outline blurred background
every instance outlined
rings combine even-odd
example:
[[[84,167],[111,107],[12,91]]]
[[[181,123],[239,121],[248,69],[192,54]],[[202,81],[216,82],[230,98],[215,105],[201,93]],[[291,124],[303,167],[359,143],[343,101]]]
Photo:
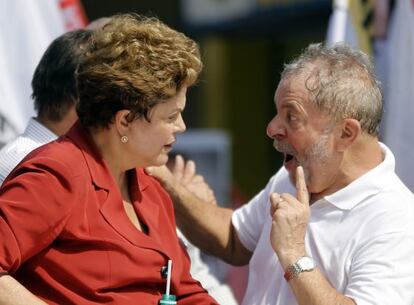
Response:
[[[21,132],[33,112],[30,83],[34,69],[47,46],[56,37],[66,31],[84,27],[90,22],[99,18],[123,12],[132,12],[157,17],[169,25],[196,40],[200,44],[204,67],[200,80],[189,92],[187,107],[184,113],[188,131],[178,139],[175,151],[195,160],[199,169],[213,187],[221,204],[234,207],[244,203],[261,189],[280,166],[282,161],[265,132],[267,124],[275,113],[273,97],[283,65],[296,55],[311,42],[333,43],[339,41],[345,41],[363,50],[374,58],[377,74],[383,85],[385,108],[381,139],[394,151],[397,161],[397,172],[409,187],[414,190],[414,163],[411,157],[411,149],[414,144],[413,121],[411,117],[414,112],[414,87],[411,83],[414,77],[414,0],[167,0],[0,0],[0,143],[5,143]]]
[[[309,43],[324,40],[332,5],[330,0],[295,1],[259,0],[147,0],[86,0],[80,1],[36,0],[22,1],[0,0],[1,8],[0,33],[10,35],[8,42],[2,42],[3,54],[9,53],[12,61],[2,73],[15,69],[32,56],[32,71],[26,66],[16,78],[16,93],[2,94],[0,112],[13,124],[13,130],[4,130],[2,139],[4,143],[25,126],[32,109],[30,82],[34,68],[49,42],[63,31],[81,27],[98,18],[122,12],[134,12],[157,17],[172,27],[181,31],[199,42],[205,67],[197,85],[190,90],[187,107],[184,116],[188,129],[198,129],[195,136],[184,142],[197,142],[193,147],[199,147],[199,143],[205,143],[211,154],[206,159],[221,162],[217,173],[205,172],[214,167],[209,162],[207,166],[188,143],[190,153],[185,153],[187,148],[180,145],[178,151],[198,160],[199,169],[207,175],[207,179],[212,183],[223,204],[227,204],[232,193],[243,201],[253,195],[262,188],[281,163],[281,159],[272,147],[272,142],[266,137],[265,130],[268,122],[274,114],[273,96],[283,64]],[[57,25],[56,17],[52,18],[51,8],[44,9],[55,3],[63,17],[63,28]],[[15,42],[24,30],[37,51],[32,51],[28,42]],[[208,128],[211,132],[201,131],[205,136],[205,141],[199,138],[201,129]],[[42,17],[45,27],[46,34],[41,34]],[[23,83],[27,84],[27,89],[22,92]],[[21,107],[9,107],[18,102]],[[9,50],[14,44],[17,50]]]

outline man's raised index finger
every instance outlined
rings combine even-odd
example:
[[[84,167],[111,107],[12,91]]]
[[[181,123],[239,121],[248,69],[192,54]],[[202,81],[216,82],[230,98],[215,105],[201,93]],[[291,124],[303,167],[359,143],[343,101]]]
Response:
[[[296,182],[297,198],[300,202],[304,204],[309,205],[309,194],[307,189],[305,177],[303,168],[302,166],[298,166],[296,170]]]

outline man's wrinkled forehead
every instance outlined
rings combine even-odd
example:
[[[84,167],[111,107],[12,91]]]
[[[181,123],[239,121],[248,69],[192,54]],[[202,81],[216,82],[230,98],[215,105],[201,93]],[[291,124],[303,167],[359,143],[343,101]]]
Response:
[[[297,93],[300,89],[300,91],[307,89],[307,85],[306,85],[311,74],[309,70],[304,70],[297,73],[285,75],[280,81],[276,89],[274,97],[275,102],[279,91],[283,90],[286,92],[293,92]]]

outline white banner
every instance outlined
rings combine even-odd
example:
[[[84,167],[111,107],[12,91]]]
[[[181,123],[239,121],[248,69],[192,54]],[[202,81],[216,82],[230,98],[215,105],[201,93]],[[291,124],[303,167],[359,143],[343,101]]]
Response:
[[[29,118],[34,115],[33,103],[30,97],[31,93],[31,80],[36,66],[45,50],[52,40],[64,32],[64,26],[58,4],[56,0],[0,0],[0,145],[8,141],[18,133],[22,132]]]
[[[414,139],[414,70],[414,3],[410,0],[397,0],[394,12],[389,29],[385,57],[387,68],[385,73],[387,82],[386,86],[385,105],[383,137],[383,141],[389,146],[395,155],[396,159],[396,172],[407,186],[414,192],[414,161],[413,157]]]
[[[328,46],[332,46],[336,43],[345,42],[355,48],[358,48],[358,41],[356,32],[352,21],[351,16],[349,9],[349,0],[333,0],[333,10],[329,20],[327,34],[326,42]]]

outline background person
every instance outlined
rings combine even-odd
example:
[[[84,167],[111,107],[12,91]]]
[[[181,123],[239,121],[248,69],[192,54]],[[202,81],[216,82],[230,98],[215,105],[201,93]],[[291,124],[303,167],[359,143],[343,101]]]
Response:
[[[77,119],[75,108],[75,104],[78,98],[76,86],[75,73],[76,69],[82,58],[85,49],[84,45],[90,37],[91,31],[87,30],[78,30],[66,33],[55,39],[46,50],[35,70],[32,80],[32,96],[37,116],[30,119],[23,133],[3,147],[0,151],[0,185],[14,167],[30,152],[38,147],[54,140],[59,136],[67,132]]]

